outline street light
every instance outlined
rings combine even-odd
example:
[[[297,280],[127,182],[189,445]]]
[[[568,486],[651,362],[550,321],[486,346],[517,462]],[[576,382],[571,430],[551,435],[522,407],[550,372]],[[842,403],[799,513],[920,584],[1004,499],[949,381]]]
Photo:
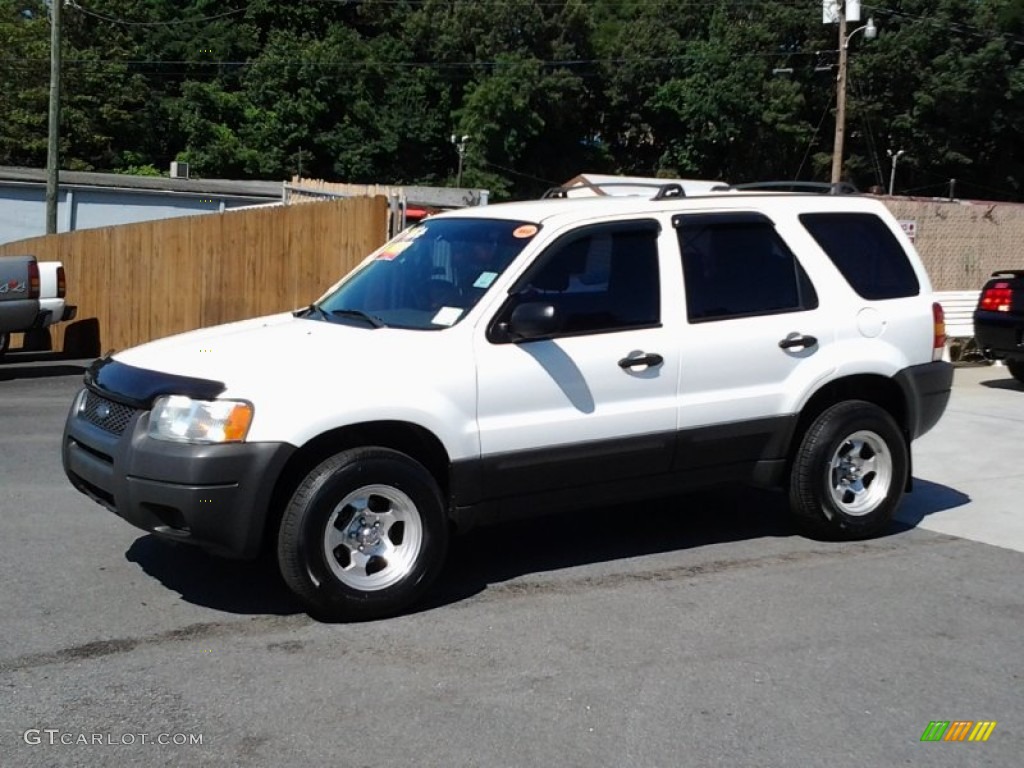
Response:
[[[865,25],[855,29],[847,35],[846,30],[846,16],[845,1],[839,9],[839,64],[835,136],[831,177],[832,184],[837,184],[841,181],[845,132],[846,93],[847,69],[847,57],[849,44],[854,35],[863,30],[866,40],[873,40],[877,35],[877,29],[871,17]]]
[[[896,172],[897,162],[900,157],[906,153],[903,149],[899,150],[894,153],[892,149],[887,149],[887,153],[890,158],[892,158],[892,164],[889,188],[889,197],[893,196],[894,192],[894,184]]]
[[[464,160],[467,150],[467,143],[470,139],[470,135],[463,135],[460,137],[453,133],[450,138],[451,142],[456,148],[458,155],[457,187],[461,188],[463,167]]]

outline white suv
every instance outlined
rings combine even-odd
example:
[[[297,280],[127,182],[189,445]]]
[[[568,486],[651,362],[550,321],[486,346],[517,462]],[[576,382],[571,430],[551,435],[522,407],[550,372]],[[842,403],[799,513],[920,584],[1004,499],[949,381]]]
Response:
[[[74,486],[142,529],[230,556],[249,557],[274,546],[284,579],[316,616],[364,619],[396,613],[421,597],[441,568],[451,529],[511,516],[618,502],[723,483],[787,488],[795,517],[815,534],[852,539],[882,532],[911,481],[909,443],[936,424],[948,401],[953,368],[942,361],[943,321],[921,261],[884,205],[858,196],[725,192],[693,197],[559,199],[497,205],[433,216],[380,248],[309,308],[166,338],[96,361],[68,416],[63,446],[64,467]]]

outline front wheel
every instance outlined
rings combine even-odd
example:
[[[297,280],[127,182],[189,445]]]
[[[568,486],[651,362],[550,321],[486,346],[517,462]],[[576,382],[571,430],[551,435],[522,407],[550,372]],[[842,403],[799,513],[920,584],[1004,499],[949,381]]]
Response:
[[[419,599],[439,573],[447,550],[448,527],[437,483],[424,467],[406,455],[388,449],[373,447],[343,451],[318,465],[302,480],[284,511],[278,539],[278,561],[284,581],[300,597],[315,616],[331,620],[363,620],[397,614]]]
[[[1024,383],[1024,361],[1020,360],[1006,360],[1006,366],[1012,377],[1019,382]]]
[[[909,471],[909,452],[906,440],[892,417],[876,405],[863,401],[845,401],[832,406],[818,416],[804,435],[794,460],[790,480],[790,504],[792,512],[809,533],[826,538],[859,539],[879,534],[888,526],[901,499]]]

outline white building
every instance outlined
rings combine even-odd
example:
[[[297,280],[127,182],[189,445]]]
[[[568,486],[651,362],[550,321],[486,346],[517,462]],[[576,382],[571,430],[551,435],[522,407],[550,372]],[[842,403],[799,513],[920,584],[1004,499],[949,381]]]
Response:
[[[133,176],[119,174],[61,171],[58,201],[58,232],[63,232],[220,211],[232,208],[281,202],[284,196],[284,181],[245,181]],[[0,166],[0,244],[40,236],[46,234],[46,170]]]

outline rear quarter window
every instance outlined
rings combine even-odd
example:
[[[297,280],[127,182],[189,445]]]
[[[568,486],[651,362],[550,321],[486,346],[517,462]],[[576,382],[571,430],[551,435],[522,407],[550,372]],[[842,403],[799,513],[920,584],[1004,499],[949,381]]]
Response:
[[[920,285],[905,249],[896,236],[878,216],[868,213],[815,213],[799,215],[801,222],[855,291],[863,298],[871,300],[893,299],[919,295]]]

